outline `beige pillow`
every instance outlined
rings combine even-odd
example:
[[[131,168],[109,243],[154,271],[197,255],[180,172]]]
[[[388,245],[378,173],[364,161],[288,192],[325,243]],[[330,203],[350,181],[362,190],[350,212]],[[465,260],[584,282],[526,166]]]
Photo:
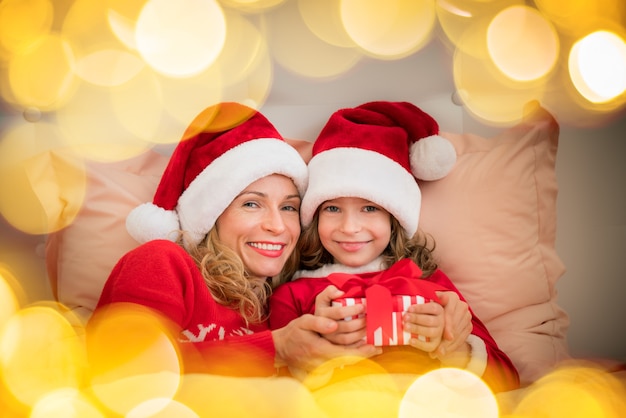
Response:
[[[453,171],[441,181],[420,183],[423,196],[420,228],[434,237],[437,246],[435,252],[441,268],[465,296],[475,313],[486,325],[502,349],[509,355],[519,371],[523,383],[528,383],[546,372],[558,362],[568,357],[565,335],[569,322],[567,316],[557,303],[555,284],[564,272],[564,265],[555,251],[557,183],[555,169],[559,130],[556,121],[544,109],[538,109],[520,124],[490,139],[472,135],[441,134],[452,141],[457,151],[458,159]]]
[[[66,228],[49,235],[46,244],[46,264],[53,293],[58,300],[85,320],[94,309],[109,273],[119,257],[139,244],[126,232],[125,219],[130,210],[141,203],[151,201],[161,176],[169,158],[151,150],[137,157],[114,163],[87,163],[87,187],[85,201],[74,222]]]

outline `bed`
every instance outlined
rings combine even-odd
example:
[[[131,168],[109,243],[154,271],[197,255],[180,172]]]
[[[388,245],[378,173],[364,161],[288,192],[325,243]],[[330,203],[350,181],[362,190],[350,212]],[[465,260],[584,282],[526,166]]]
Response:
[[[12,387],[0,399],[10,401],[17,414],[37,402],[39,410],[69,405],[83,412],[101,413],[97,403],[116,414],[128,416],[338,416],[468,416],[484,417],[511,416],[594,416],[619,417],[626,412],[626,373],[622,364],[610,359],[576,359],[569,355],[566,338],[570,318],[557,302],[556,284],[566,269],[555,249],[557,185],[555,167],[560,128],[552,115],[536,103],[531,103],[519,123],[490,138],[468,133],[440,132],[454,144],[458,159],[453,171],[443,180],[419,183],[423,194],[420,228],[436,237],[439,266],[449,275],[521,373],[521,389],[492,395],[480,381],[464,375],[433,375],[429,381],[416,376],[370,376],[313,391],[304,383],[288,378],[233,378],[205,375],[180,375],[169,371],[134,373],[125,370],[118,381],[91,387],[89,391],[64,391],[54,384]],[[69,226],[48,236],[46,247],[46,265],[54,296],[60,304],[54,307],[72,327],[61,329],[57,335],[72,348],[48,349],[45,356],[30,359],[29,371],[47,367],[45,376],[35,373],[33,378],[80,385],[85,364],[81,363],[81,333],[111,268],[120,256],[138,244],[125,232],[124,217],[135,205],[150,200],[167,162],[167,153],[151,150],[130,159],[113,163],[87,163],[84,205]],[[309,159],[311,141],[290,138],[289,142]]]

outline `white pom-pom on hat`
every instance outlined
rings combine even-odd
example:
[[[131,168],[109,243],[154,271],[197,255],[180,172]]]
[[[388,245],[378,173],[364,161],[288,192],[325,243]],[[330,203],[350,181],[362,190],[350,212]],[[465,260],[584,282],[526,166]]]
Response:
[[[126,219],[126,228],[130,235],[134,237],[141,237],[142,242],[145,242],[157,239],[167,239],[171,241],[176,242],[179,237],[180,226],[178,216],[176,211],[164,209],[150,202],[146,202],[134,208],[128,215]]]
[[[410,147],[410,160],[411,170],[414,176],[419,179],[429,181],[438,180],[444,177],[451,171],[455,164],[457,156],[455,148],[449,140],[439,135],[433,135],[414,142]]]

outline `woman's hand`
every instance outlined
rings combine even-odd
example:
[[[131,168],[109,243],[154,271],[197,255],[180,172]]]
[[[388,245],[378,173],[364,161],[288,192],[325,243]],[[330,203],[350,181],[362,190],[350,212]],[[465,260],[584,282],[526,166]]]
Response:
[[[447,291],[443,292],[436,292],[444,309],[445,322],[442,342],[432,356],[442,359],[452,353],[459,351],[467,354],[468,349],[467,338],[471,333],[473,326],[471,321],[472,317],[468,304],[464,301],[462,301],[457,293],[452,291]]]
[[[357,361],[379,354],[381,350],[373,345],[363,344],[357,346],[335,345],[324,336],[336,332],[338,327],[338,321],[315,315],[306,314],[293,320],[285,327],[272,331],[276,352],[275,363],[276,367],[288,366],[310,371],[314,370],[328,361],[334,360],[334,364],[351,364]]]

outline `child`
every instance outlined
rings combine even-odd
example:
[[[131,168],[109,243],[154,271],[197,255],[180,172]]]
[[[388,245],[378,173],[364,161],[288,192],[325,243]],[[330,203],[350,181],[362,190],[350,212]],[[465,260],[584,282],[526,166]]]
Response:
[[[464,368],[481,377],[495,391],[511,390],[519,386],[519,375],[507,355],[501,351],[482,322],[472,314],[472,332],[459,350],[438,357],[431,355],[441,342],[443,329],[443,310],[437,302],[437,291],[454,291],[465,300],[445,274],[438,269],[432,253],[434,247],[418,229],[421,195],[416,179],[433,180],[444,177],[452,168],[456,160],[456,153],[452,145],[438,134],[438,126],[434,119],[409,102],[370,102],[357,107],[339,110],[332,115],[313,146],[312,158],[309,164],[309,185],[301,206],[301,218],[304,228],[298,244],[301,270],[295,273],[293,280],[278,287],[270,300],[270,328],[281,327],[296,317],[308,313],[323,315],[323,308],[315,305],[315,296],[330,284],[340,287],[344,297],[373,295],[374,281],[388,287],[390,281],[401,282],[394,295],[418,294],[426,298],[420,310],[412,308],[403,317],[403,329],[413,335],[406,343],[383,341],[383,354],[372,358],[376,364],[374,370],[396,373],[422,374],[430,370],[445,366]],[[370,297],[366,297],[366,316],[342,323],[342,334],[325,335],[335,342],[353,343],[367,333],[366,323],[381,320],[372,314]],[[372,371],[371,361],[362,361],[353,366],[334,370],[333,381]]]

